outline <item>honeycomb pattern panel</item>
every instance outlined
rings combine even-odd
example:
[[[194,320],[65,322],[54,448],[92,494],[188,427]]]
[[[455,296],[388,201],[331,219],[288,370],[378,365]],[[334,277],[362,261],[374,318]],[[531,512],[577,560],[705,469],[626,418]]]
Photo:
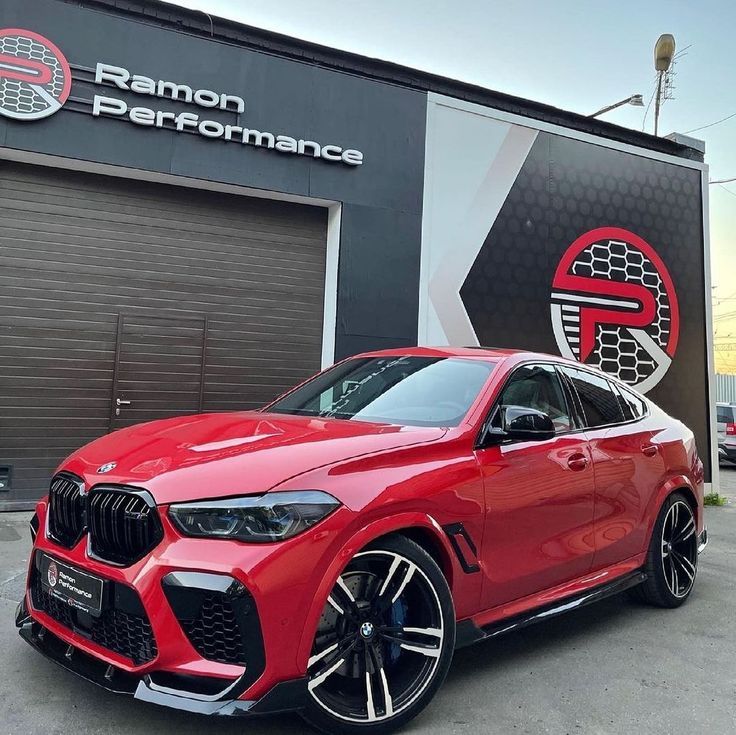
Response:
[[[655,319],[645,330],[664,351],[668,346],[671,327],[671,306],[664,282],[655,264],[639,249],[624,241],[607,240],[591,243],[578,254],[570,269],[573,275],[625,283],[635,283],[648,289],[653,295],[656,306]],[[657,363],[638,341],[634,339],[626,327],[614,325],[598,325],[596,333],[596,347],[588,362],[631,385],[636,386],[653,374],[658,367]]]
[[[54,53],[42,43],[34,39],[15,35],[0,36],[0,54],[43,63],[51,71],[51,80],[45,85],[34,85],[24,81],[0,77],[0,109],[19,115],[29,115],[42,112],[50,108],[49,96],[57,101],[61,98],[66,82],[64,68]]]
[[[246,654],[240,629],[233,606],[227,598],[221,594],[207,595],[202,604],[198,616],[195,620],[182,623],[184,630],[195,649],[203,658],[218,662],[246,666]]]
[[[459,292],[480,345],[521,348],[560,354],[551,321],[551,286],[560,261],[573,242],[584,233],[602,227],[616,227],[635,233],[652,247],[664,263],[672,279],[680,313],[679,341],[673,360],[664,378],[646,395],[693,429],[701,449],[709,447],[705,305],[710,296],[704,289],[705,250],[703,226],[701,170],[659,159],[654,155],[635,155],[600,144],[540,131],[494,222],[489,216],[489,230]],[[615,367],[606,350],[605,370],[630,378],[635,364],[628,339],[622,341]],[[598,333],[601,351],[604,342],[615,349],[614,337],[605,326]],[[641,280],[649,289],[659,287],[655,276],[644,269]],[[612,278],[620,277],[621,257],[612,259]],[[668,315],[663,307],[659,327],[666,332]],[[659,345],[665,336],[649,332]],[[635,264],[631,264],[630,275],[639,275]],[[564,312],[571,317],[575,313],[571,305]],[[603,359],[600,352],[590,359]]]
[[[84,624],[80,620],[80,612],[45,591],[37,573],[34,568],[31,586],[31,598],[34,609],[45,613],[69,630],[73,630],[84,637],[109,650],[129,659],[136,665],[141,665],[154,659],[158,653],[156,643],[149,620],[145,615],[136,615],[116,608],[105,609],[99,617],[85,616]]]

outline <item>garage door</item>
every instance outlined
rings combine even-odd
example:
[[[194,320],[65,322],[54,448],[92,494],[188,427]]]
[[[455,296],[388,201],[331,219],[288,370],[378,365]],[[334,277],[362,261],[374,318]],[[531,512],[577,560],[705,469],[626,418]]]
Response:
[[[325,209],[17,164],[0,163],[0,508],[17,507],[43,495],[54,467],[72,449],[115,428],[151,418],[257,407],[319,368],[321,355],[327,218]]]

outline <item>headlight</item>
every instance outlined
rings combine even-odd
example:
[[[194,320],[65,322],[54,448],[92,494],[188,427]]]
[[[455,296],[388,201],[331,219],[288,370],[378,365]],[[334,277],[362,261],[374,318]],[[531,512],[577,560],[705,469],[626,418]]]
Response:
[[[254,543],[265,543],[288,539],[310,528],[335,510],[341,504],[335,498],[321,491],[271,492],[264,495],[170,505],[169,516],[182,533],[188,536],[225,538]]]

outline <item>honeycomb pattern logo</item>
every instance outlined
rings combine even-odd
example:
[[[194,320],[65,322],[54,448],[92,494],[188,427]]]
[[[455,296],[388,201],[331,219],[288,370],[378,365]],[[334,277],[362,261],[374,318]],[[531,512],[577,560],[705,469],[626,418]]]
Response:
[[[45,118],[57,112],[68,98],[71,87],[71,72],[68,62],[57,46],[39,34],[27,30],[8,28],[0,30],[0,114],[13,119],[27,121]]]
[[[644,392],[654,387],[668,370],[676,350],[679,332],[679,315],[677,299],[672,280],[663,262],[651,246],[633,232],[621,228],[605,227],[591,230],[577,239],[564,254],[555,273],[552,286],[551,313],[553,328],[558,347],[563,355],[595,366]]]

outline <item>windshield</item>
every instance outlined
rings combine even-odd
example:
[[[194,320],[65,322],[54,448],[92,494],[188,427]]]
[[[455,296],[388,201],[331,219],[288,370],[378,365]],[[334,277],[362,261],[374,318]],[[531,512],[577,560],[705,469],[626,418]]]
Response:
[[[266,408],[270,412],[314,416],[392,424],[442,427],[457,426],[465,415],[495,366],[495,362],[475,359],[400,356],[394,357],[358,358],[349,360],[326,371],[296,390]]]

